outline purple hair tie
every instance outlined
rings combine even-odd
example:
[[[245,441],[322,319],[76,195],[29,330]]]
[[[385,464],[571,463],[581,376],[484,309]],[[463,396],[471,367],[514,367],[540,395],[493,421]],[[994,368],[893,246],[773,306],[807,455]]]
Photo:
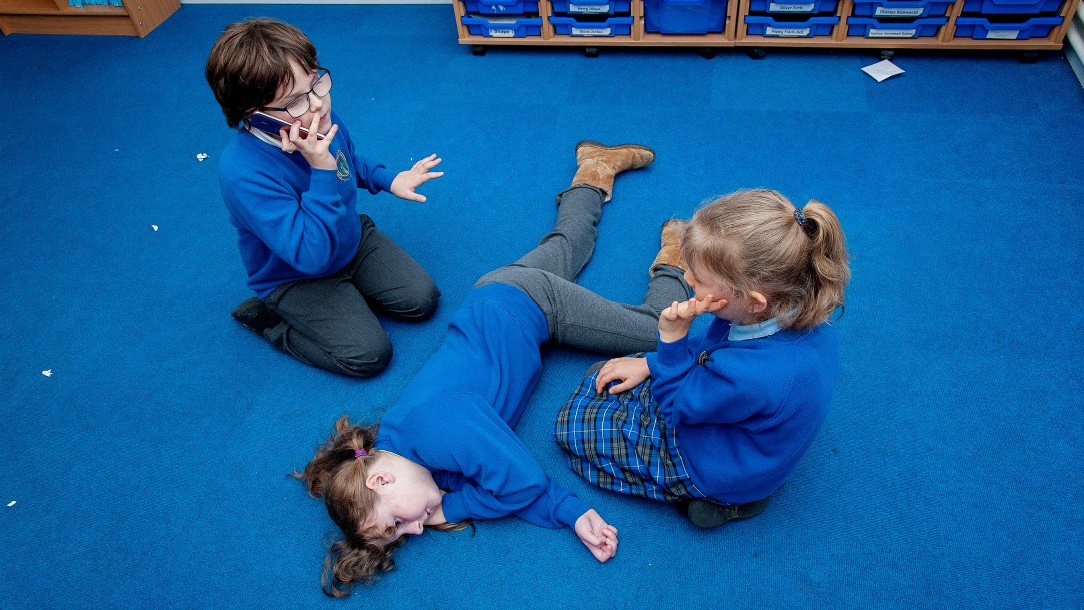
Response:
[[[366,451],[363,449],[359,449],[354,451],[354,456],[355,458],[359,458],[368,455]]]

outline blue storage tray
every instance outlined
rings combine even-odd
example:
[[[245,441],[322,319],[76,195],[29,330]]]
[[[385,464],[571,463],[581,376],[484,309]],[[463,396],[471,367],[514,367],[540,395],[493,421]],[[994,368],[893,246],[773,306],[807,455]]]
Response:
[[[603,37],[630,34],[633,20],[632,16],[624,17],[612,17],[602,20],[588,20],[581,17],[565,17],[551,16],[548,21],[553,25],[556,34],[583,37]]]
[[[853,15],[881,17],[898,17],[913,18],[931,16],[943,16],[947,14],[948,8],[955,2],[942,0],[882,0],[862,1],[856,0],[854,4]]]
[[[1061,0],[965,0],[962,11],[966,13],[997,14],[1034,14],[1042,12],[1055,12],[1061,7]]]
[[[462,18],[462,23],[467,26],[470,34],[488,37],[511,38],[516,38],[541,35],[542,18],[538,17],[527,17],[522,15],[481,17],[474,15],[469,15]]]
[[[848,22],[848,36],[862,36],[868,38],[914,38],[935,36],[939,28],[947,23],[947,17],[928,17],[902,22],[898,21],[886,22],[874,18],[862,17],[849,17]]]
[[[518,15],[528,13],[538,13],[538,0],[463,0],[467,13],[484,14],[497,14]]]
[[[989,19],[972,17],[958,17],[956,21],[955,37],[969,37],[975,39],[1021,40],[1036,37],[1044,37],[1050,34],[1051,29],[1062,24],[1063,19],[1060,15],[1049,17],[1037,17],[1018,22],[1001,22],[991,23]]]
[[[834,26],[841,20],[838,16],[831,16],[813,17],[799,21],[783,21],[768,16],[746,15],[747,34],[771,37],[802,37],[825,36],[830,35]]]
[[[646,31],[667,34],[705,34],[711,32],[722,32],[725,24],[727,0],[644,0],[644,23]]]
[[[771,0],[751,0],[749,10],[753,12],[775,14],[809,14],[834,13],[839,0],[814,0],[810,1],[798,0],[790,2]]]
[[[557,13],[573,15],[578,14],[607,14],[624,13],[626,14],[630,12],[630,0],[553,0],[551,4],[554,12]]]

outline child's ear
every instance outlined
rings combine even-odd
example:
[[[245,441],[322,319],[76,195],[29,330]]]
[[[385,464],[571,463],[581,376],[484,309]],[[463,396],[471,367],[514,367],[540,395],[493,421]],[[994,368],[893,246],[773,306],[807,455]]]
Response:
[[[762,293],[758,291],[750,291],[747,295],[747,309],[750,314],[759,314],[763,312],[767,309],[768,301],[767,297]]]
[[[366,479],[366,487],[374,491],[387,484],[392,483],[396,480],[392,473],[385,471],[376,471],[368,475]]]

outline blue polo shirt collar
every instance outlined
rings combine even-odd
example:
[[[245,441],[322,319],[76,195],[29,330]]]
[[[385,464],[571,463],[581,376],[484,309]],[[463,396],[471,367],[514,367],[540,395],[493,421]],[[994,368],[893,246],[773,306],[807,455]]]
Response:
[[[728,334],[728,340],[733,341],[743,341],[757,339],[766,337],[776,333],[780,330],[779,322],[774,318],[763,322],[749,325],[731,325]]]

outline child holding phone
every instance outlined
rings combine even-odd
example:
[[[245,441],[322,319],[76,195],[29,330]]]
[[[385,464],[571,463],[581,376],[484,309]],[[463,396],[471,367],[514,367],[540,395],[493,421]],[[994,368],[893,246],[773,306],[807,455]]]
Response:
[[[358,187],[375,194],[385,190],[404,200],[425,202],[417,187],[444,173],[432,169],[442,161],[435,154],[421,159],[408,170],[395,173],[363,156],[331,107],[332,72],[318,64],[315,46],[302,32],[288,24],[268,19],[252,19],[229,25],[217,40],[208,58],[205,75],[229,125],[239,131],[220,156],[220,186],[248,276],[248,286],[257,294],[234,309],[232,316],[276,348],[312,366],[348,376],[367,377],[380,373],[390,361],[393,347],[372,310],[403,320],[424,320],[434,313],[440,293],[429,274],[356,208]],[[282,126],[266,131],[253,127],[253,117],[258,111],[262,127],[281,120]]]

